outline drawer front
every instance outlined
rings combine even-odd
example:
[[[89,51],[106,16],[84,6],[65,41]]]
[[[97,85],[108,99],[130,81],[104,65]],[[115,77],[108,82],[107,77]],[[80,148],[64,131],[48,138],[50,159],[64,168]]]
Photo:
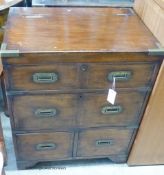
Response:
[[[55,159],[59,158],[59,159],[63,158],[72,157],[72,149],[73,137],[73,133],[59,132],[55,132],[57,133],[42,133],[22,134],[16,134],[15,136],[16,142],[17,156],[17,160],[48,160]]]
[[[14,67],[9,69],[9,73],[10,72],[8,77],[9,81],[9,89],[16,90],[44,90],[67,89],[77,88],[79,85],[79,79],[77,71],[77,66],[73,64],[66,64],[68,65],[60,64],[55,64],[51,66],[33,66],[27,67],[29,66],[23,67]]]
[[[77,114],[77,95],[75,94],[55,94],[53,95],[39,95],[29,96],[14,96],[12,102],[12,108],[15,126],[16,129],[23,130],[30,130],[49,129],[53,129],[70,128],[74,126],[76,121],[75,118]]]
[[[92,64],[88,65],[87,72],[88,70],[87,79],[87,88],[101,89],[107,89],[112,86],[113,81],[113,77],[115,77],[116,83],[116,87],[119,88],[133,88],[146,86],[150,84],[151,82],[151,78],[154,72],[155,64],[130,64],[126,63],[128,64],[117,65],[111,64],[112,65],[106,64]]]
[[[44,66],[35,66],[15,67],[9,68],[8,75],[9,85],[9,89],[14,90],[60,90],[69,90],[78,88],[91,89],[107,89],[112,86],[113,81],[113,77],[115,77],[116,83],[116,88],[131,88],[142,87],[150,85],[152,79],[156,64],[130,64],[122,65],[104,64],[100,64],[92,63],[90,64],[82,64],[78,66],[77,64],[55,64],[52,66],[48,65]]]
[[[79,133],[79,138],[78,147],[77,156],[81,157],[96,156],[105,156],[107,157],[111,155],[115,155],[128,154],[129,146],[130,141],[133,134],[133,130],[120,129],[114,128],[116,129],[99,129],[83,131]]]
[[[91,93],[83,94],[82,96],[83,102],[81,106],[80,114],[78,119],[79,125],[84,127],[105,126],[125,126],[134,125],[138,124],[140,114],[146,94],[147,93],[136,92],[132,91],[126,92],[122,91],[118,91],[117,93],[115,105],[111,105],[111,104],[107,102],[107,93],[105,94],[95,93]]]

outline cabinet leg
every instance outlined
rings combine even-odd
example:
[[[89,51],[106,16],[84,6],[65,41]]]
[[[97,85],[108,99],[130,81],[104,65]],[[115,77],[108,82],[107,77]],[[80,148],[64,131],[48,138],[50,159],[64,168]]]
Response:
[[[114,163],[126,163],[127,161],[127,156],[125,155],[117,155],[115,156],[111,156],[107,158],[109,159]]]
[[[37,161],[17,161],[17,168],[20,170],[22,170],[33,167],[34,166],[39,162]]]

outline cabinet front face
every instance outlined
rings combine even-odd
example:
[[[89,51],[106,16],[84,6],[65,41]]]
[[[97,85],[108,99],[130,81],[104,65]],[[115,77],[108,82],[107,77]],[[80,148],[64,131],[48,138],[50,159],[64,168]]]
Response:
[[[91,93],[83,94],[82,97],[83,100],[81,104],[81,110],[79,111],[78,122],[79,125],[84,127],[107,126],[126,126],[137,125],[139,124],[140,116],[145,98],[146,97],[146,93],[142,92],[128,91],[123,92],[121,91],[117,91],[116,101],[114,105],[112,105],[108,102],[107,101],[107,93],[103,94],[99,93]]]
[[[118,91],[117,94],[115,105],[111,105],[107,100],[107,93],[88,93],[66,94],[36,95],[14,96],[11,105],[14,118],[14,125],[16,129],[21,130],[27,130],[58,129],[60,130],[65,129],[82,127],[89,128],[87,127],[119,126],[125,126],[138,125],[140,120],[140,114],[143,109],[143,104],[146,97],[146,92],[125,91]]]
[[[65,158],[72,157],[72,149],[73,133],[66,132],[68,133],[62,132],[48,133],[44,132],[46,133],[42,133],[22,134],[17,134],[13,137],[16,138],[17,148],[17,160],[43,160],[60,159]]]
[[[128,153],[128,149],[129,145],[133,132],[133,130],[115,128],[115,129],[97,129],[83,131],[79,133],[79,138],[78,147],[77,156],[83,157],[96,156],[105,156],[107,157],[111,155],[127,155]]]
[[[107,89],[112,86],[113,81],[115,77],[115,79],[117,88],[136,88],[141,87],[150,86],[152,82],[152,78],[156,69],[157,63],[139,63],[133,64],[135,63],[119,64],[114,63],[108,64],[93,63],[79,64],[71,63],[69,64],[61,64],[47,65],[43,66],[41,65],[33,66],[29,66],[13,67],[9,68],[7,73],[8,77],[8,90],[17,91],[22,90],[20,91],[43,90],[63,90],[86,89]]]

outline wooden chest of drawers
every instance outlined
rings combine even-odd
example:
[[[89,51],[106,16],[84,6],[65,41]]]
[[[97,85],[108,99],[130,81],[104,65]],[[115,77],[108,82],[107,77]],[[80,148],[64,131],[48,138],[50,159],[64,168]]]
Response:
[[[158,72],[161,62],[159,47],[159,43],[130,8],[31,8],[11,8],[9,14],[2,51],[2,59],[4,67],[4,84],[6,100],[9,115],[11,119],[12,128],[18,167],[21,169],[29,167],[41,161],[48,161],[74,159],[103,158],[106,157],[115,162],[126,162],[131,147],[141,120],[146,105]],[[112,87],[114,77],[115,78],[117,95],[115,104],[111,105],[107,100],[108,89]]]

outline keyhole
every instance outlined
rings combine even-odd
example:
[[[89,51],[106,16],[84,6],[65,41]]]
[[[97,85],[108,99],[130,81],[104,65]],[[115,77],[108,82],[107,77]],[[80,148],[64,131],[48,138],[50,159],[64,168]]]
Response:
[[[82,69],[80,70],[84,72],[87,71],[88,67],[87,65],[86,65],[82,65],[80,69]]]

